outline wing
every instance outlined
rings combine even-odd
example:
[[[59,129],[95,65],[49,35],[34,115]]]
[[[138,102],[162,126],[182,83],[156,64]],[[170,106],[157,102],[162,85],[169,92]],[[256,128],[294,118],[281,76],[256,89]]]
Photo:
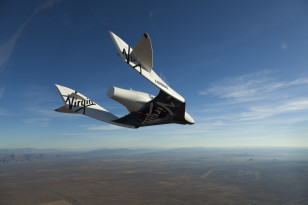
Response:
[[[120,119],[119,118],[111,113],[88,98],[80,93],[69,88],[59,85],[55,85],[64,103],[64,106],[61,107],[55,110],[56,111],[66,113],[82,114],[95,119],[112,124],[124,127],[131,128],[135,128],[135,126],[133,126],[116,122],[116,119]]]
[[[187,124],[185,120],[185,101],[184,103],[173,97],[161,90],[157,96],[152,100],[144,105],[138,112],[133,112],[121,118],[114,120],[114,122],[128,125],[133,126],[136,128],[144,126],[148,126],[161,124],[176,123],[183,124]]]
[[[152,68],[153,61],[152,52],[152,48],[150,38],[147,34],[144,34],[137,44],[135,48],[133,49],[114,33],[110,32],[111,37],[117,49],[119,56],[128,64],[135,70],[165,93],[183,103],[185,103],[185,99],[170,87],[156,74]]]

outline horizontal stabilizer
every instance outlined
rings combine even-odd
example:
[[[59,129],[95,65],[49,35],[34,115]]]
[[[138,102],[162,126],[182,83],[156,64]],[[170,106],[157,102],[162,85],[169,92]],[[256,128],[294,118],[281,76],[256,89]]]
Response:
[[[141,64],[144,68],[146,70],[149,72],[151,72],[153,65],[153,53],[152,49],[151,40],[147,33],[144,33],[143,35],[136,45],[131,53],[131,56]]]

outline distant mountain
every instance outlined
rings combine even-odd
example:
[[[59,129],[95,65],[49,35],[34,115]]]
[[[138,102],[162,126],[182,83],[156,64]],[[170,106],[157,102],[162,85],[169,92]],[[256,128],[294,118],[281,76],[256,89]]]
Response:
[[[185,160],[204,160],[213,159],[217,160],[222,159],[235,159],[253,162],[263,159],[272,160],[291,159],[304,160],[298,156],[308,156],[308,148],[232,148],[212,148],[194,147],[192,148],[181,148],[159,149],[131,148],[122,148],[110,149],[106,148],[89,151],[68,151],[53,149],[35,149],[31,148],[15,149],[0,149],[0,163],[21,162],[30,162],[39,160],[58,159],[77,159],[79,160],[84,159],[88,160],[88,159],[111,158],[111,159],[118,158],[127,158],[150,159],[160,159]]]
[[[55,149],[43,149],[27,148],[16,148],[14,149],[0,149],[0,154],[4,154],[17,153],[21,154],[22,153],[59,153],[64,152],[63,150]]]
[[[0,149],[0,163],[19,162],[30,162],[35,160],[50,159],[59,158],[63,158],[68,153],[63,151],[54,149],[40,149],[26,148],[23,148],[19,149]]]
[[[37,154],[33,153],[25,154],[16,154],[12,153],[10,154],[4,154],[0,155],[0,163],[6,163],[16,161],[20,161],[18,162],[25,161],[32,161],[36,159],[47,159],[48,157],[48,155],[46,154]]]
[[[148,153],[155,151],[155,149],[136,149],[122,148],[110,149],[107,148],[103,149],[99,149],[85,152],[81,154],[82,156],[93,157],[102,157],[107,156],[105,157],[115,156],[119,157],[120,156],[127,156],[138,155]]]

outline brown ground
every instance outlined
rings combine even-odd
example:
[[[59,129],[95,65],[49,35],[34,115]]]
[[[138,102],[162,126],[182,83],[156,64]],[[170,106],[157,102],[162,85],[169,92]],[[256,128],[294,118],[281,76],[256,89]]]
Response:
[[[105,152],[96,152],[77,155],[69,155],[59,158],[46,158],[39,160],[0,163],[0,204],[67,205],[73,204],[77,205],[98,204],[308,204],[308,159],[307,150],[299,152],[278,150],[274,151],[264,150],[249,151],[254,153],[247,154],[247,150],[211,149],[180,149],[167,151],[150,151],[142,153],[116,154],[109,154]]]

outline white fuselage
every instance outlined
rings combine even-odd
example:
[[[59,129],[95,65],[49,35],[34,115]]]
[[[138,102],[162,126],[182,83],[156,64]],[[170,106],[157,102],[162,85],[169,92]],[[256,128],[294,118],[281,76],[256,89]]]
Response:
[[[107,92],[107,96],[112,99],[120,103],[125,106],[128,110],[130,112],[139,111],[144,104],[148,102],[154,98],[155,97],[151,95],[143,92],[131,90],[128,90],[120,88],[114,86],[110,86]]]

